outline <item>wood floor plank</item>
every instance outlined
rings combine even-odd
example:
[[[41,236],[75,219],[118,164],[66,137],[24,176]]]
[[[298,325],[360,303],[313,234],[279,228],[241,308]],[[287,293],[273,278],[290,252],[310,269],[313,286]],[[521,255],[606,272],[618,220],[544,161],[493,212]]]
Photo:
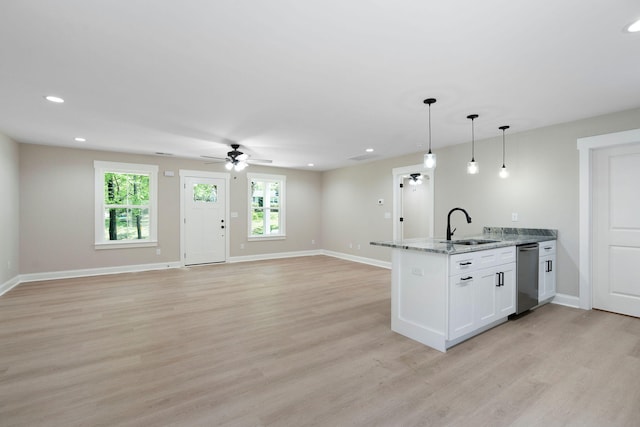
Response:
[[[374,426],[639,426],[640,409],[640,319],[608,313],[548,305],[466,341],[443,354],[390,331],[390,271],[324,256],[287,259],[25,283],[0,298],[0,426],[336,426],[351,425]]]

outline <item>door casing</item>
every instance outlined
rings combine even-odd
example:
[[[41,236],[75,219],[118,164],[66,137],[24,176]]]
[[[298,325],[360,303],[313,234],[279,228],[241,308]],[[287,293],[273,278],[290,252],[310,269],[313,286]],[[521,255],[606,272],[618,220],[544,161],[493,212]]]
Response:
[[[592,257],[593,246],[592,235],[593,202],[592,198],[593,190],[592,173],[593,151],[598,149],[640,142],[640,129],[625,131],[577,139],[577,147],[579,151],[579,210],[580,214],[579,225],[579,234],[580,238],[579,249],[579,308],[590,310],[593,306],[593,280]]]
[[[185,266],[185,259],[184,255],[186,247],[185,238],[185,207],[184,202],[186,177],[203,178],[213,178],[224,179],[225,191],[225,217],[227,218],[226,225],[227,230],[225,234],[225,262],[228,261],[230,254],[230,236],[232,229],[229,219],[230,217],[230,173],[213,172],[193,170],[179,170],[180,182],[180,262],[183,267]]]

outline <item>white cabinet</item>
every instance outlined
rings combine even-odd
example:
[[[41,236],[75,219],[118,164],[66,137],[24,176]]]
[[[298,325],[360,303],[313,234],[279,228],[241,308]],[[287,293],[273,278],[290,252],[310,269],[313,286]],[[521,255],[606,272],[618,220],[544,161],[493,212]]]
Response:
[[[463,336],[469,334],[508,316],[515,312],[515,279],[516,275],[515,252],[515,246],[452,256],[450,263],[451,267],[449,281],[449,317],[448,340],[454,340]]]
[[[391,323],[392,330],[438,350],[444,352],[450,347],[501,323],[506,321],[508,316],[515,312],[516,251],[514,246],[451,255],[394,248],[392,256]]]
[[[556,295],[556,241],[547,241],[539,243],[539,261],[538,284],[538,303],[543,302],[552,298]]]

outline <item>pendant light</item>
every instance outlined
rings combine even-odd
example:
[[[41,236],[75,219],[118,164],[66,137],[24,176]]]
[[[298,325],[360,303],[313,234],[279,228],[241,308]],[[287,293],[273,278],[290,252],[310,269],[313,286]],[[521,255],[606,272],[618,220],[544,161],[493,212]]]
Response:
[[[509,173],[506,168],[505,163],[505,130],[510,128],[509,127],[511,126],[505,125],[504,126],[500,126],[499,129],[502,130],[502,149],[503,159],[502,166],[499,173],[500,178],[504,179],[508,177]]]
[[[467,173],[470,174],[477,174],[479,171],[479,166],[477,162],[475,162],[474,153],[474,120],[479,117],[478,114],[472,114],[467,116],[468,119],[471,119],[472,129],[472,157],[470,162],[468,162],[467,167]]]
[[[434,169],[436,166],[436,155],[432,153],[431,148],[431,104],[436,102],[436,98],[429,98],[424,100],[424,103],[428,105],[429,109],[429,125],[428,129],[429,135],[429,149],[428,153],[424,155],[424,167],[428,169]]]

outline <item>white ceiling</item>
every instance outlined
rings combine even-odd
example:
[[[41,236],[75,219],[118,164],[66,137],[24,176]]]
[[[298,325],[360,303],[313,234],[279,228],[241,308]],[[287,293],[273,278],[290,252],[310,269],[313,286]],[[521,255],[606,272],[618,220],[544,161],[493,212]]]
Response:
[[[325,170],[358,163],[348,158],[365,155],[365,148],[374,148],[376,158],[386,158],[425,150],[427,142],[427,108],[422,101],[429,96],[439,99],[432,107],[433,148],[470,141],[470,113],[481,115],[475,122],[476,140],[499,135],[499,125],[508,124],[512,133],[640,106],[640,33],[624,33],[624,27],[640,17],[640,3],[636,0],[305,0],[100,0],[1,0],[0,5],[0,131],[20,142],[142,153],[167,152],[181,157],[224,156],[230,142],[237,142],[255,158],[273,159],[273,165],[286,167]],[[42,99],[50,93],[67,100],[58,106]],[[88,138],[83,144],[73,141],[76,135]]]

